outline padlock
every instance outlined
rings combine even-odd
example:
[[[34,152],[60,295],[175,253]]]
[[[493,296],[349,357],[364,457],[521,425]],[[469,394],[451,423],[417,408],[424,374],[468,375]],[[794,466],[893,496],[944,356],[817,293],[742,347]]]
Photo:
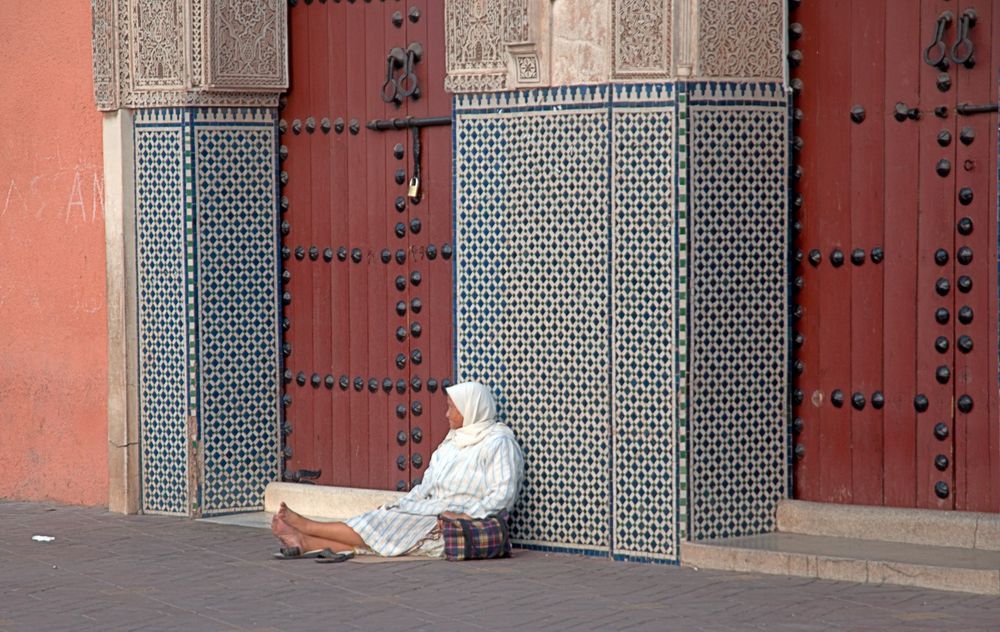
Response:
[[[419,197],[419,188],[420,182],[418,177],[416,175],[410,179],[407,196],[412,199]]]

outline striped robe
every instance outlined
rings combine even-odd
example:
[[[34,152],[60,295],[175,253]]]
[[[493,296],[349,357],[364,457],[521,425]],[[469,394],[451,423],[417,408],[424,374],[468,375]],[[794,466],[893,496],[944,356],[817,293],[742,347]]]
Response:
[[[356,531],[372,551],[383,556],[396,556],[414,552],[438,557],[443,556],[443,542],[439,539],[427,539],[437,524],[437,515],[445,511],[468,514],[475,518],[482,518],[499,511],[512,509],[523,477],[523,456],[512,432],[506,425],[496,423],[486,436],[475,445],[460,449],[447,439],[435,450],[425,471],[421,483],[396,502],[347,520],[346,524]]]

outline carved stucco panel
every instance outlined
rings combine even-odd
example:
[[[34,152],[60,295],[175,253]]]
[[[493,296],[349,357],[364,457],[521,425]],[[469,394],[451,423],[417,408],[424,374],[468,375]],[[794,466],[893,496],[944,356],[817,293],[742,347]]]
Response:
[[[115,51],[115,36],[116,28],[114,0],[92,0],[92,36],[93,58],[94,90],[95,101],[100,109],[113,109],[117,107],[118,95],[117,73]]]
[[[744,78],[779,78],[783,76],[784,21],[783,0],[699,0],[699,51],[698,74],[702,76]]]
[[[133,5],[131,13],[133,76],[133,89],[155,89],[160,88],[175,89],[184,87],[186,74],[184,35],[186,28],[185,6],[181,0],[137,0]]]
[[[278,16],[287,11],[285,0],[216,0],[211,6],[210,47],[211,51],[210,84],[214,87],[250,87],[281,88],[287,85],[287,37],[284,20]]]
[[[93,13],[94,89],[98,110],[112,110],[122,107],[138,108],[178,106],[276,106],[280,92],[286,89],[288,81],[287,0],[91,0]]]
[[[520,43],[529,41],[530,25],[528,0],[507,0],[506,5],[506,31],[504,35],[504,41],[510,43]]]
[[[131,44],[130,27],[130,5],[129,0],[116,0],[116,7],[115,24],[117,41],[114,52],[117,60],[118,78],[118,104],[113,109],[120,107],[127,107],[132,90],[131,85],[131,69],[130,48]]]
[[[614,36],[614,76],[622,78],[645,78],[666,77],[671,73],[672,25],[672,13],[671,0],[614,0],[612,12]]]
[[[499,90],[506,87],[507,62],[503,39],[506,2],[502,0],[449,0],[446,5],[446,53],[448,74],[445,89],[456,92]]]
[[[444,88],[453,92],[480,92],[501,90],[515,87],[545,85],[548,80],[548,61],[545,54],[548,37],[548,20],[551,0],[446,0],[446,35],[447,75]]]
[[[206,72],[204,61],[206,11],[205,4],[206,0],[190,0],[190,85],[195,88],[203,86],[206,81]]]

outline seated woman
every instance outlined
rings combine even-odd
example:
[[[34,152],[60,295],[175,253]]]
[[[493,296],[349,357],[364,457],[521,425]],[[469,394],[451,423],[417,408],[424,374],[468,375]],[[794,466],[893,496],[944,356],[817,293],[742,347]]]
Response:
[[[436,528],[438,514],[450,518],[481,518],[513,507],[523,476],[524,467],[522,453],[510,429],[496,420],[496,404],[491,391],[480,383],[469,382],[447,387],[448,403],[447,416],[451,430],[432,455],[421,482],[396,502],[342,522],[322,522],[306,519],[283,504],[272,520],[272,531],[286,547],[298,547],[302,552],[328,548],[335,552],[369,549],[378,555],[395,556],[414,553],[438,557],[443,556],[443,542]]]

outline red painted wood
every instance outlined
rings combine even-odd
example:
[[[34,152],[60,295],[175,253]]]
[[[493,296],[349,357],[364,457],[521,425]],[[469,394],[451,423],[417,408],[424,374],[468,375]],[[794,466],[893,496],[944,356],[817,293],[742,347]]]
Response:
[[[969,217],[976,226],[970,235],[962,236],[951,227],[956,250],[963,246],[972,247],[973,261],[966,265],[955,262],[955,277],[968,276],[974,283],[969,293],[954,292],[954,314],[962,307],[971,307],[976,317],[968,326],[956,321],[954,325],[956,339],[963,335],[969,336],[975,345],[971,353],[954,352],[955,400],[966,394],[974,399],[974,407],[967,415],[955,409],[955,479],[954,500],[957,508],[975,511],[996,511],[993,489],[1000,481],[993,477],[995,466],[992,462],[991,429],[996,425],[989,405],[997,390],[996,373],[989,372],[997,349],[989,345],[991,326],[989,315],[997,296],[996,286],[989,286],[990,269],[995,268],[995,259],[988,256],[996,242],[996,233],[988,230],[996,211],[996,170],[989,167],[997,152],[996,136],[997,122],[995,115],[976,115],[956,118],[958,131],[968,127],[975,132],[975,140],[967,146],[960,142],[955,144],[956,155],[954,177],[956,191],[968,186],[976,195],[971,205],[957,207],[954,218]],[[996,62],[992,59],[991,34],[994,18],[991,3],[965,1],[956,8],[958,16],[967,8],[975,8],[979,20],[969,33],[976,50],[976,65],[970,69],[960,67],[956,70],[958,103],[983,103],[996,102]]]
[[[417,201],[408,198],[405,223],[409,226],[414,219],[421,222],[420,233],[407,232],[408,271],[420,274],[420,284],[408,284],[408,300],[420,300],[424,307],[419,314],[408,313],[408,329],[413,322],[428,323],[428,329],[433,321],[433,313],[428,294],[429,279],[427,258],[419,255],[420,249],[426,242],[425,230],[430,222],[430,213],[434,203],[433,192],[425,186],[429,173],[424,173],[428,163],[426,153],[429,129],[423,129],[419,132],[421,149],[421,194]],[[421,479],[429,457],[430,432],[425,423],[425,417],[428,392],[422,387],[420,391],[410,390],[407,404],[411,411],[414,405],[421,407],[421,415],[410,413],[407,420],[411,439],[407,444],[410,461],[418,454],[422,467],[411,466],[410,482]],[[427,339],[423,334],[417,338],[410,336],[402,346],[410,359],[410,376],[426,382],[432,353],[425,343]],[[411,1],[406,5],[420,10],[421,16],[417,22],[405,21],[405,46],[415,41],[427,46],[427,8],[423,2]],[[407,151],[407,184],[403,186],[404,195],[414,171],[414,147],[412,131],[401,132]],[[405,107],[408,115],[415,117],[427,117],[429,113],[427,98],[414,99],[406,98]],[[423,92],[427,87],[427,71],[428,57],[424,56],[414,69]],[[412,441],[412,431],[419,427],[424,435],[420,443]],[[414,353],[419,353],[420,363],[411,361]]]
[[[311,99],[310,75],[300,69],[308,68],[311,60],[309,41],[308,17],[304,11],[290,12],[290,27],[296,34],[290,41],[290,55],[293,67],[291,81],[300,96],[298,100],[289,102],[281,114],[289,128],[280,140],[288,149],[288,157],[281,165],[282,171],[288,174],[288,182],[281,192],[289,201],[289,208],[283,219],[289,223],[290,231],[284,242],[294,250],[298,247],[308,249],[314,238],[310,211],[311,191],[309,176],[311,169],[311,156],[308,139],[303,134],[295,135],[291,129],[292,120],[305,120]],[[312,314],[313,292],[311,285],[312,269],[308,257],[298,261],[294,256],[284,263],[291,274],[291,281],[284,288],[292,297],[291,303],[285,307],[285,315],[293,325],[285,337],[285,343],[290,344],[292,353],[285,360],[285,365],[295,377],[301,372],[310,375],[313,363],[313,343]],[[288,437],[287,445],[292,448],[292,457],[286,463],[287,470],[312,469],[316,468],[315,447],[311,437],[314,431],[313,394],[309,386],[299,386],[294,380],[286,385],[286,393],[292,397],[292,404],[285,409],[286,420],[296,431]]]
[[[892,109],[897,102],[916,103],[919,96],[919,60],[916,54],[921,44],[920,17],[911,0],[887,0],[886,9],[885,60],[897,60],[885,74],[884,101],[887,109],[883,114],[885,143],[884,156],[885,259],[883,265],[883,353],[885,406],[883,410],[883,487],[884,505],[912,507],[916,500],[916,432],[916,416],[912,402],[916,386],[916,276],[914,267],[917,251],[916,221],[918,168],[917,163],[919,138],[917,126],[896,124]]]
[[[991,263],[999,260],[997,240],[990,239],[987,261],[987,286],[992,297],[988,305],[988,315],[987,334],[989,358],[988,380],[1000,374],[998,363],[998,304],[998,289],[997,266]],[[990,426],[988,441],[990,448],[990,460],[989,477],[991,481],[990,498],[986,506],[993,512],[1000,512],[1000,389],[990,388],[988,415]],[[994,7],[990,22],[992,29],[989,41],[996,42],[1000,34],[1000,9]],[[998,209],[992,207],[989,217],[987,235],[998,235]],[[1000,77],[1000,51],[993,50],[991,56],[990,77]],[[992,132],[989,138],[992,145],[997,146],[998,114],[990,116],[990,128]],[[998,152],[991,152],[988,173],[998,174]],[[990,181],[989,200],[998,200],[998,180],[994,177]],[[994,89],[992,98],[996,100],[1000,93],[1000,89]]]
[[[322,250],[329,246],[331,219],[331,158],[328,140],[318,128],[320,121],[329,110],[327,42],[329,38],[326,10],[320,5],[306,6],[309,52],[309,72],[307,76],[310,97],[308,111],[303,113],[303,126],[306,118],[313,117],[317,128],[312,134],[305,130],[298,136],[309,142],[310,168],[308,175],[310,204],[299,209],[297,215],[308,215],[312,223],[312,238],[310,242]],[[330,396],[325,386],[312,386],[313,375],[318,375],[321,380],[332,373],[332,331],[331,326],[332,288],[328,265],[320,258],[309,263],[313,304],[311,319],[313,336],[313,362],[307,373],[311,383],[302,390],[308,389],[314,397],[312,414],[313,426],[312,436],[303,437],[314,449],[312,466],[323,471],[319,482],[326,483],[333,480],[332,425],[326,422],[330,412]]]
[[[367,361],[359,372],[365,379],[365,396],[368,402],[367,418],[368,434],[367,460],[368,477],[363,486],[376,488],[389,487],[389,451],[395,452],[395,444],[389,445],[389,434],[395,435],[394,423],[388,410],[388,399],[383,391],[369,392],[367,382],[373,378],[380,383],[388,375],[391,332],[387,308],[389,290],[386,283],[385,264],[373,258],[369,265],[367,254],[381,249],[390,223],[387,190],[391,176],[386,171],[386,154],[389,150],[384,133],[373,132],[362,126],[370,119],[384,118],[396,108],[386,106],[379,94],[385,75],[385,53],[394,43],[387,33],[390,13],[386,5],[381,3],[354,7],[364,13],[364,63],[358,66],[364,69],[364,89],[367,106],[364,111],[353,114],[361,120],[362,130],[359,136],[367,137],[365,154],[359,154],[358,162],[365,165],[368,195],[365,207],[351,208],[368,216],[368,241],[355,243],[365,252],[365,259],[357,267],[368,269],[368,344]],[[354,417],[355,426],[362,424],[362,418]]]
[[[350,311],[346,308],[350,284],[350,267],[334,258],[330,263],[323,263],[331,280],[330,325],[333,342],[331,352],[331,373],[336,383],[330,392],[329,435],[329,452],[332,463],[330,477],[321,479],[326,484],[350,485],[351,463],[351,393],[342,389],[339,383],[341,376],[349,375],[350,359]],[[351,158],[348,154],[348,133],[332,131],[326,136],[329,147],[331,167],[329,212],[331,216],[328,237],[324,244],[336,253],[337,249],[350,243],[348,226],[349,188],[348,168]],[[347,67],[345,42],[347,38],[348,24],[346,17],[347,5],[327,4],[327,41],[329,112],[331,123],[338,119],[349,120],[347,102],[348,73],[344,72]]]
[[[369,409],[370,397],[364,384],[359,391],[354,388],[355,379],[367,383],[370,364],[369,355],[369,314],[368,271],[359,265],[351,264],[349,255],[347,261],[341,263],[349,268],[350,285],[345,305],[350,314],[349,338],[346,342],[350,351],[349,375],[351,380],[351,431],[349,437],[351,448],[351,475],[348,485],[365,488],[369,481]],[[349,253],[355,247],[365,247],[369,244],[368,205],[368,176],[367,161],[368,133],[354,135],[347,131],[348,137],[348,204],[344,210],[348,227],[348,241],[345,245]],[[366,12],[369,7],[363,4],[347,5],[344,13],[347,24],[346,50],[347,98],[347,122],[356,119],[363,124],[368,103],[367,95],[369,85],[355,73],[360,69],[366,69],[367,58],[371,54],[366,47]]]
[[[917,414],[917,447],[916,456],[917,507],[949,509],[954,505],[954,495],[940,499],[935,493],[935,483],[943,480],[951,489],[954,485],[953,467],[941,472],[933,465],[936,454],[945,454],[951,460],[953,451],[954,430],[944,442],[934,436],[933,427],[942,420],[951,426],[952,402],[954,383],[940,384],[934,377],[938,366],[952,366],[953,350],[943,354],[935,349],[935,340],[943,335],[954,350],[954,318],[944,325],[935,321],[935,311],[940,308],[952,309],[955,293],[953,219],[955,199],[955,181],[953,177],[939,177],[934,170],[939,158],[954,159],[955,144],[941,148],[936,137],[943,128],[955,133],[954,117],[939,119],[933,115],[933,108],[940,106],[955,107],[955,89],[942,93],[936,86],[939,70],[921,62],[919,105],[922,111],[920,122],[908,121],[898,124],[918,126],[920,135],[917,261],[917,387],[914,396],[923,395],[930,401],[927,410]],[[948,0],[922,0],[921,5],[921,33],[932,34],[939,14],[955,8]],[[948,296],[940,296],[934,287],[938,279],[944,279],[952,285]],[[949,262],[942,266],[935,263],[935,251],[942,248],[950,254]]]
[[[802,230],[794,245],[803,255],[803,261],[795,271],[804,280],[804,286],[792,300],[803,308],[803,316],[795,323],[794,330],[804,337],[804,343],[796,352],[796,359],[805,366],[793,385],[803,393],[803,402],[794,408],[794,416],[802,420],[802,429],[793,442],[806,450],[802,459],[796,459],[793,478],[795,498],[820,501],[820,414],[812,395],[820,391],[820,374],[819,333],[823,316],[818,308],[822,287],[822,272],[807,261],[810,251],[820,247],[820,225],[814,219],[818,213],[813,211],[813,202],[820,199],[824,130],[816,114],[821,103],[822,90],[820,45],[824,42],[823,33],[812,27],[821,23],[820,3],[809,2],[801,4],[789,18],[805,26],[803,36],[793,47],[803,52],[803,62],[792,74],[803,82],[805,88],[793,105],[803,112],[803,118],[793,132],[807,141],[797,161],[804,171],[797,188],[804,204],[799,215]]]
[[[885,4],[877,2],[863,2],[856,0],[852,3],[851,58],[851,92],[854,102],[863,104],[867,116],[863,124],[850,124],[850,182],[851,250],[861,248],[867,258],[861,266],[850,264],[851,316],[851,375],[850,390],[845,389],[845,397],[850,401],[854,393],[860,393],[865,401],[860,411],[851,405],[851,422],[853,503],[877,505],[882,503],[883,437],[882,412],[870,405],[872,393],[883,390],[882,340],[883,336],[882,267],[869,259],[872,248],[884,245],[884,135],[885,113],[883,88],[885,84]]]
[[[443,244],[454,245],[452,203],[452,127],[436,127],[424,129],[424,155],[427,220],[422,244],[434,244],[439,250],[438,258],[428,263],[428,300],[432,311],[429,318],[422,319],[425,326],[424,345],[430,356],[426,375],[440,380],[454,376],[453,359],[453,272],[454,258],[446,259],[439,254]],[[452,108],[450,95],[444,91],[445,69],[445,19],[443,3],[422,0],[429,48],[437,53],[426,58],[426,84],[429,88],[427,102],[429,116],[449,116]],[[430,428],[428,451],[437,446],[448,432],[446,397],[441,389],[435,394],[426,395],[424,429]]]
[[[295,343],[288,366],[305,374],[306,386],[287,385],[295,400],[287,412],[294,432],[285,440],[294,452],[288,469],[323,469],[319,483],[393,489],[420,475],[410,467],[412,428],[421,427],[424,439],[415,449],[426,461],[446,429],[442,391],[432,396],[425,387],[428,377],[440,380],[451,374],[451,261],[427,261],[423,255],[429,242],[438,248],[451,241],[450,170],[450,134],[448,128],[424,129],[422,201],[397,213],[394,203],[407,187],[394,181],[397,170],[402,168],[407,182],[412,172],[412,148],[408,131],[369,131],[364,124],[371,119],[450,114],[450,99],[444,91],[444,5],[423,1],[411,3],[301,3],[291,8],[292,86],[283,116],[289,125],[297,117],[304,126],[300,134],[287,132],[289,184],[282,193],[295,196],[290,213],[298,212],[284,245],[318,248],[318,260],[289,258],[284,267],[293,273],[294,299],[287,313],[294,316],[284,339]],[[415,40],[424,45],[424,59],[416,65],[422,97],[388,105],[380,98],[389,48],[404,48]],[[397,10],[406,15],[412,5],[421,11],[420,19],[393,26],[391,16]],[[323,133],[319,126],[323,118],[344,119],[345,131]],[[398,143],[406,147],[403,159],[394,158],[392,148]],[[313,117],[318,127],[312,134],[304,129],[306,118]],[[421,314],[412,313],[411,298],[423,301]],[[420,233],[411,233],[410,219],[421,220]],[[414,366],[411,352],[420,349],[423,362]],[[353,118],[361,126],[358,135],[348,131]],[[419,337],[412,337],[411,323],[423,326]],[[412,377],[420,377],[421,391],[410,388]],[[395,235],[398,221],[407,229],[403,237]],[[383,248],[391,252],[390,264],[382,263]],[[407,282],[402,292],[395,287],[397,276]],[[322,379],[319,389],[310,384],[314,373]],[[322,254],[328,247],[335,256],[325,263]],[[404,431],[408,440],[400,447],[396,435]],[[351,260],[353,249],[361,250],[361,262]],[[327,374],[335,380],[332,390],[324,386]],[[411,284],[414,271],[422,276],[419,286]],[[401,471],[395,464],[399,455],[407,459]],[[404,315],[396,313],[399,300],[407,306]],[[395,363],[399,353],[407,360],[401,369]],[[387,394],[382,385],[389,378],[394,386]],[[346,390],[339,387],[342,375],[350,381]],[[400,419],[395,410],[401,404],[407,413]],[[403,264],[396,261],[396,252],[406,255]],[[369,384],[374,378],[379,387],[372,393]],[[395,386],[401,380],[406,387],[401,394]],[[345,262],[335,255],[344,247]],[[417,417],[412,404],[423,406]],[[406,336],[396,339],[401,326]],[[353,385],[360,377],[361,391]]]
[[[818,223],[820,234],[818,247],[823,254],[823,262],[817,269],[822,290],[817,307],[823,314],[818,343],[822,364],[820,370],[820,390],[823,400],[820,408],[820,441],[818,446],[821,473],[820,498],[828,502],[852,502],[851,417],[849,399],[851,388],[851,314],[850,261],[836,269],[829,258],[836,249],[849,256],[851,249],[850,185],[851,181],[850,153],[851,123],[847,114],[851,108],[851,38],[845,36],[851,30],[851,1],[822,2],[819,22],[811,28],[819,29],[825,52],[817,61],[818,71],[822,73],[812,89],[823,90],[823,105],[815,113],[823,130],[822,142],[817,143],[826,157],[819,167],[822,172],[822,185],[818,187],[816,199],[810,201],[811,216],[803,220]],[[845,404],[839,408],[831,404],[832,394],[837,390],[844,392]]]
[[[423,307],[420,313],[410,313],[408,327],[419,323],[421,334],[408,340],[409,353],[419,352],[423,362],[411,366],[411,374],[425,384],[429,378],[441,381],[450,376],[451,338],[450,263],[440,253],[442,246],[451,242],[450,229],[451,156],[449,127],[426,127],[420,130],[421,158],[421,192],[419,203],[409,202],[408,217],[421,223],[420,233],[410,233],[411,270],[421,274],[421,284],[409,286],[409,298],[421,300]],[[413,117],[450,116],[450,100],[443,90],[444,74],[444,24],[443,5],[420,0],[409,4],[421,12],[420,20],[406,23],[407,42],[420,42],[432,53],[425,55],[416,70],[424,97],[407,102],[408,113]],[[447,431],[445,396],[440,386],[435,394],[423,387],[420,392],[411,392],[410,405],[419,405],[422,414],[410,416],[410,430],[419,428],[423,436],[422,442],[410,444],[411,455],[419,453],[424,463]],[[433,261],[425,255],[430,244],[438,251]],[[407,133],[407,146],[412,158],[413,145],[412,134]],[[412,479],[422,478],[423,468],[413,468]]]
[[[399,238],[394,232],[397,222],[408,223],[407,210],[399,211],[395,208],[395,202],[401,196],[405,196],[412,158],[407,143],[406,131],[392,130],[373,133],[380,136],[385,147],[383,159],[386,171],[386,197],[383,211],[386,217],[383,243],[393,254],[393,262],[386,270],[385,282],[388,291],[385,310],[391,331],[407,327],[409,269],[408,238]],[[386,421],[390,430],[387,467],[387,475],[393,487],[409,485],[411,471],[409,443],[409,408],[410,404],[409,387],[411,372],[408,358],[409,350],[407,340],[400,341],[394,335],[389,339],[386,354],[388,375],[392,376],[394,383],[402,380],[408,387],[401,393],[394,389],[390,395]],[[382,59],[391,47],[406,48],[407,42],[405,27],[391,29],[386,35]],[[405,117],[408,112],[406,102],[397,106],[392,104],[386,108],[386,118]],[[398,368],[395,361],[397,354],[403,354],[408,360],[403,369]],[[405,12],[404,6],[391,5],[385,19],[390,20],[393,11]],[[397,159],[393,154],[393,147],[403,145],[404,155]],[[399,264],[394,257],[400,251],[407,255],[406,263]],[[397,184],[393,178],[399,169],[404,173],[403,184]],[[403,406],[407,412],[402,419],[395,413],[398,406]],[[405,284],[402,290],[396,287],[396,277],[402,277]],[[406,437],[401,445],[395,438],[401,431]],[[396,309],[396,304],[402,302],[404,310],[402,316]],[[397,460],[401,455],[404,460],[403,470],[398,467]]]

